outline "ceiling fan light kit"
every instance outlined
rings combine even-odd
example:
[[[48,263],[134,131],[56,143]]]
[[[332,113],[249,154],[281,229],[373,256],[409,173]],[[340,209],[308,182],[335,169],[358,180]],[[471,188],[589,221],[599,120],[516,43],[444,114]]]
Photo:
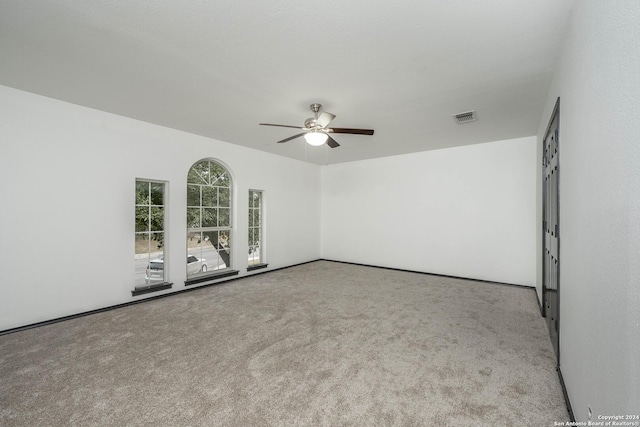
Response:
[[[325,111],[321,112],[322,104],[315,103],[310,105],[310,109],[314,113],[314,117],[306,119],[303,127],[287,125],[263,123],[259,125],[282,127],[298,129],[302,130],[302,133],[278,141],[278,143],[284,143],[304,135],[305,142],[313,146],[319,146],[326,143],[329,147],[334,148],[340,146],[328,133],[342,133],[349,134],[370,135],[374,135],[374,130],[370,129],[338,128],[329,128],[328,125],[336,116]]]
[[[305,133],[304,138],[309,145],[315,146],[319,146],[324,144],[328,140],[328,136],[326,133],[313,131],[314,132]]]

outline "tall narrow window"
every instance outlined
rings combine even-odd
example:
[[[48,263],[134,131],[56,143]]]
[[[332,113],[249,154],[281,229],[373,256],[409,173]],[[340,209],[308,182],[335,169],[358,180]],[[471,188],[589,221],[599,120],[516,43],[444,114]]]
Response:
[[[248,243],[249,251],[248,264],[249,270],[266,267],[264,262],[263,245],[263,231],[262,227],[263,223],[263,196],[262,191],[256,190],[249,190],[249,212]]]
[[[145,293],[144,290],[155,289],[159,287],[166,288],[171,286],[166,281],[164,264],[165,244],[165,183],[143,180],[136,180],[135,195],[135,264],[134,295]]]
[[[231,178],[227,169],[219,163],[211,160],[202,160],[193,165],[188,174],[187,189],[187,279],[196,277],[209,271],[231,269],[231,236],[232,222],[231,207],[232,187]]]

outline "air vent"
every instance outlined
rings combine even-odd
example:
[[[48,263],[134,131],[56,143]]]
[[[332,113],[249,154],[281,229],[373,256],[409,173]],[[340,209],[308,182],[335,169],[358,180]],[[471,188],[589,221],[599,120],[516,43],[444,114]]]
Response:
[[[477,121],[476,111],[467,111],[469,112],[465,112],[457,114],[453,116],[458,124],[462,124]]]

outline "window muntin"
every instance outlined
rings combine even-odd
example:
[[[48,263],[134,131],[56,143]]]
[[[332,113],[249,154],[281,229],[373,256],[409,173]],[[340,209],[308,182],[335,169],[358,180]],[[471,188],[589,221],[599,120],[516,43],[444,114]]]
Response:
[[[262,227],[262,219],[263,215],[262,208],[262,200],[263,198],[262,191],[256,190],[249,190],[249,213],[248,242],[249,249],[248,266],[258,265],[264,263],[264,259],[262,251],[262,236],[263,232]]]
[[[151,285],[165,282],[164,256],[165,246],[165,183],[145,180],[136,180],[135,195],[135,268],[134,288],[146,288]]]
[[[231,267],[231,231],[232,227],[231,214],[232,182],[228,170],[220,164],[211,160],[202,160],[193,165],[188,174],[187,185],[187,273],[188,279],[208,271],[223,270]]]

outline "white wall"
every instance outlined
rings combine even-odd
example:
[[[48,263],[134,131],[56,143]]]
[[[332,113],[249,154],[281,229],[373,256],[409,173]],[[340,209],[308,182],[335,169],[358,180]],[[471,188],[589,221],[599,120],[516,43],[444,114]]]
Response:
[[[536,218],[536,137],[523,138],[328,166],[322,169],[322,258],[532,286],[535,282]]]
[[[132,298],[134,263],[134,187],[136,178],[168,181],[167,271],[174,286],[169,292],[184,290],[186,241],[186,174],[193,163],[204,158],[216,158],[228,165],[235,180],[236,194],[234,268],[246,275],[248,188],[264,190],[267,218],[266,259],[272,269],[320,258],[319,213],[320,167],[254,150],[106,113],[0,86],[0,325],[2,330],[157,295],[163,292]]]
[[[640,415],[640,3],[635,0],[604,1],[585,0],[577,2],[572,24],[568,31],[560,66],[555,76],[538,134],[540,160],[541,142],[556,99],[560,99],[560,366],[577,421],[587,421],[589,405],[595,422],[598,415]],[[540,290],[541,277],[536,284]]]

